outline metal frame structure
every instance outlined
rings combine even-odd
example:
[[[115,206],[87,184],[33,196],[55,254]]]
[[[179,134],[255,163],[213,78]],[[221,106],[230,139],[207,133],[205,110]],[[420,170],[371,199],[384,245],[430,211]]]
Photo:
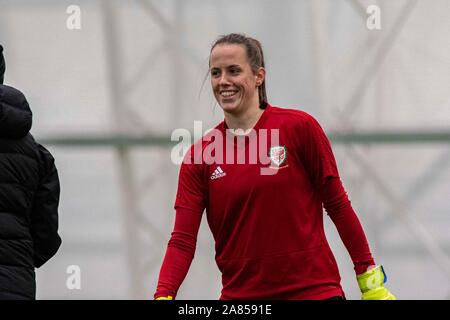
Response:
[[[132,148],[140,146],[170,148],[173,144],[169,135],[128,135],[130,122],[139,126],[139,118],[130,107],[131,103],[123,92],[133,90],[145,73],[150,71],[163,50],[169,53],[173,68],[173,74],[183,72],[183,67],[180,55],[181,50],[196,64],[203,64],[202,59],[198,57],[181,36],[185,21],[183,13],[184,0],[175,0],[173,17],[169,20],[161,14],[151,1],[143,0],[137,2],[150,19],[158,25],[165,35],[165,42],[149,54],[144,64],[128,83],[124,81],[124,60],[120,44],[119,16],[112,1],[101,0],[105,41],[113,117],[116,133],[110,136],[77,136],[40,139],[44,144],[72,147],[76,146],[87,147],[108,146],[115,149],[119,160],[120,180],[124,206],[124,221],[129,274],[131,286],[131,297],[137,299],[148,298],[144,279],[159,266],[161,257],[151,257],[148,242],[163,244],[166,237],[147,219],[138,206],[139,199],[148,187],[140,185],[136,182],[131,153]],[[431,132],[412,131],[408,132],[359,132],[355,130],[350,118],[344,115],[352,114],[357,110],[366,91],[373,83],[376,74],[415,8],[419,0],[411,0],[406,2],[387,36],[381,40],[373,38],[369,39],[372,47],[379,44],[373,59],[367,68],[358,72],[360,80],[349,97],[342,111],[338,111],[339,121],[343,130],[329,133],[329,138],[335,143],[345,145],[346,154],[366,173],[360,179],[369,179],[391,207],[391,212],[406,225],[415,236],[423,248],[450,279],[450,258],[419,221],[415,219],[412,210],[418,191],[423,192],[439,179],[436,168],[447,168],[450,163],[450,151],[448,147],[433,163],[433,168],[418,176],[415,183],[410,187],[406,197],[409,207],[405,205],[400,196],[395,194],[386,179],[371,163],[358,146],[369,146],[397,143],[402,144],[435,143],[448,146],[450,142],[450,130]],[[320,1],[313,1],[311,7],[314,35],[313,48],[317,65],[320,66],[324,56],[326,35],[321,23],[324,19]],[[177,124],[179,116],[177,108],[181,103],[180,78],[174,75],[171,108],[173,121]],[[327,104],[330,85],[326,83],[326,71],[319,67],[318,72],[317,84],[321,98],[321,105]],[[359,17],[366,19],[365,8],[359,0],[347,0]],[[146,183],[151,184],[151,179],[146,179]]]
[[[366,70],[361,70],[359,84],[354,90],[343,110],[339,112],[340,120],[344,125],[346,133],[338,132],[329,134],[331,141],[347,144],[345,150],[355,164],[361,167],[366,174],[361,179],[369,178],[390,205],[394,214],[405,223],[429,255],[434,259],[436,263],[445,273],[450,281],[450,259],[446,253],[433,238],[423,225],[416,220],[399,196],[395,194],[382,174],[376,170],[358,149],[353,146],[358,144],[367,145],[394,143],[450,143],[450,131],[432,132],[354,132],[352,125],[344,115],[352,114],[356,111],[364,94],[373,82],[378,69],[380,68],[419,0],[411,0],[406,3],[400,12],[388,35],[381,42],[374,58]],[[120,136],[106,138],[109,140],[93,139],[78,140],[74,139],[59,140],[52,143],[75,144],[114,144],[118,151],[121,165],[122,188],[127,208],[125,211],[129,257],[133,297],[143,297],[142,279],[150,272],[142,268],[140,249],[144,247],[137,235],[142,224],[138,222],[143,219],[135,206],[137,191],[133,186],[131,167],[127,155],[127,148],[133,144],[162,145],[169,146],[173,143],[168,139],[169,135],[136,138]],[[180,48],[182,41],[179,36],[179,32],[182,28],[182,1],[176,1],[175,17],[172,22],[166,20],[159,14],[157,9],[149,1],[141,1],[140,4],[150,18],[155,20],[167,34],[172,52],[177,52]],[[312,7],[312,14],[314,18],[316,58],[319,66],[324,49],[325,31],[321,27],[323,20],[320,2],[314,1]],[[110,61],[111,69],[120,70],[121,62],[118,54],[119,50],[117,32],[109,29],[106,35],[108,50],[111,54]],[[125,116],[123,106],[127,105],[120,96],[121,89],[114,80],[111,86],[113,96],[116,103],[114,109],[117,115]],[[366,19],[365,7],[358,0],[348,0],[358,16]],[[327,86],[324,82],[325,77],[324,70],[319,70],[318,84],[323,97],[327,97]],[[175,78],[173,112],[173,118],[176,119],[176,107],[179,103],[180,98],[177,93],[180,85]],[[114,17],[113,7],[104,0],[105,21]],[[182,70],[180,60],[176,53],[172,55],[174,69]],[[445,161],[438,160],[442,167],[450,164],[447,150],[444,155]],[[420,177],[412,190],[419,188],[423,183],[424,177]],[[113,79],[123,79],[119,74],[111,74]],[[114,21],[107,21],[108,25],[115,25]],[[149,234],[154,234],[154,228],[150,228]],[[119,129],[121,122],[117,122]],[[160,240],[160,236],[153,239]]]
[[[126,134],[127,130],[123,125],[125,117],[136,119],[125,97],[123,90],[133,88],[143,74],[150,71],[154,61],[158,55],[158,51],[151,52],[148,56],[147,62],[133,78],[133,83],[124,83],[123,68],[124,63],[121,54],[119,33],[116,29],[118,17],[113,5],[110,1],[102,1],[105,30],[106,47],[108,54],[110,84],[117,135],[105,137],[69,137],[46,139],[44,143],[57,145],[90,147],[91,146],[108,145],[116,149],[120,164],[121,189],[124,199],[124,215],[132,298],[142,298],[146,296],[143,279],[160,264],[160,257],[150,257],[142,233],[148,234],[150,240],[163,244],[164,237],[145,217],[137,206],[140,191],[133,180],[133,169],[129,153],[132,146],[164,147],[168,148],[174,144],[169,138],[171,134],[163,135],[130,136]],[[406,3],[387,36],[381,41],[374,58],[367,69],[359,71],[360,80],[359,84],[348,99],[343,110],[339,112],[341,123],[345,125],[343,131],[328,133],[331,141],[346,145],[345,149],[347,154],[365,173],[361,179],[369,179],[376,187],[390,205],[394,214],[403,221],[427,252],[450,279],[450,258],[429,233],[415,218],[399,196],[395,194],[382,174],[373,167],[370,162],[355,145],[371,145],[399,143],[431,143],[450,144],[450,131],[422,132],[415,131],[407,132],[356,132],[348,118],[344,116],[355,112],[363,96],[374,80],[374,76],[382,64],[417,4],[418,0],[411,0]],[[168,50],[175,70],[179,73],[183,68],[178,54],[182,47],[195,63],[202,64],[201,60],[184,42],[180,36],[184,21],[183,16],[183,1],[177,0],[173,19],[167,21],[150,1],[137,1],[141,7],[166,35],[167,42],[160,46]],[[321,66],[322,52],[326,49],[324,43],[326,36],[321,24],[324,19],[320,1],[314,1],[311,8],[314,19],[315,35],[314,46],[316,54],[317,65]],[[430,186],[430,180],[438,180],[434,169],[420,177],[411,189],[411,193]],[[174,77],[172,116],[175,122],[177,118],[177,107],[181,101],[179,77]],[[327,89],[325,70],[319,70],[318,85],[322,96],[327,99]],[[358,16],[366,19],[365,7],[358,0],[348,0]],[[436,161],[441,168],[450,165],[450,153],[448,150]],[[371,39],[371,47],[379,40]],[[432,175],[433,179],[429,178],[428,174]],[[424,185],[424,178],[428,183]]]

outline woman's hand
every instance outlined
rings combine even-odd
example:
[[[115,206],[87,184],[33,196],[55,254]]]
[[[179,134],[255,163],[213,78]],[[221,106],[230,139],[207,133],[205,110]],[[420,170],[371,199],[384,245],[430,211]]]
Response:
[[[359,287],[362,293],[362,300],[396,300],[396,298],[388,289],[384,287],[384,283],[386,283],[387,277],[382,266],[376,266],[361,274],[357,275],[357,279]]]

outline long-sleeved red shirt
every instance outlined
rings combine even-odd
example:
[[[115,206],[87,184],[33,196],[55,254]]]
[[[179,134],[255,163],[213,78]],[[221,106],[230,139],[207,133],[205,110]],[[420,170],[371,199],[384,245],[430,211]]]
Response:
[[[234,160],[241,155],[248,161],[241,163],[225,161],[230,150],[225,147],[227,140],[235,137],[226,134],[227,127],[225,121],[218,125],[215,132],[211,133],[192,147],[181,167],[176,204],[176,218],[174,228],[161,269],[155,297],[171,295],[175,297],[179,288],[187,273],[194,255],[198,230],[204,208],[215,241],[216,261],[222,275],[223,290],[220,299],[323,299],[344,294],[340,284],[340,277],[336,262],[326,239],[323,226],[323,206],[334,223],[353,261],[356,273],[361,273],[374,263],[364,232],[343,188],[329,141],[317,121],[305,112],[274,107],[269,105],[253,129],[257,133],[266,130],[266,136],[257,134],[258,144],[254,150],[249,138],[242,145],[233,140]],[[261,139],[275,140],[274,128],[279,130],[277,145],[270,149],[271,160],[269,164],[260,159],[255,163],[249,162],[251,150],[259,152],[263,147]],[[201,163],[197,162],[199,155],[195,150],[201,150]],[[268,170],[270,174],[262,174],[261,168]],[[220,162],[222,154],[224,162]]]

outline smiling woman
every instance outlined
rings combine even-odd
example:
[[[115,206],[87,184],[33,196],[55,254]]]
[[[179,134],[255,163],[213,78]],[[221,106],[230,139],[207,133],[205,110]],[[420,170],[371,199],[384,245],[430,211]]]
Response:
[[[268,103],[265,88],[266,73],[261,45],[257,40],[240,34],[230,34],[221,37],[213,44],[210,54],[210,70],[212,90],[224,113],[224,121],[215,127],[214,140],[207,134],[188,151],[181,166],[175,207],[176,213],[175,225],[161,269],[155,299],[173,299],[186,275],[193,259],[200,222],[205,208],[209,226],[215,239],[216,262],[222,274],[223,287],[220,298],[225,300],[326,299],[335,298],[346,299],[341,286],[339,270],[324,233],[323,206],[327,211],[351,256],[363,299],[392,299],[396,298],[383,286],[386,278],[382,266],[375,266],[364,232],[342,185],[330,143],[318,122],[304,111],[275,107]],[[240,144],[235,135],[228,135],[229,130],[253,131],[258,143],[250,143],[244,134],[246,143]],[[213,144],[227,146],[226,150],[215,149],[215,154],[226,154],[224,162],[211,161],[208,151]],[[246,160],[255,159],[253,153],[259,153],[269,145],[269,162]],[[200,162],[194,157],[197,149],[201,150],[202,158]],[[234,162],[234,155],[243,155],[244,161]],[[234,154],[228,158],[229,150]],[[231,140],[232,148],[227,148]]]
[[[265,87],[265,76],[264,59],[261,46],[257,40],[237,34],[231,34],[219,38],[212,47],[210,57],[211,84],[216,99],[224,111],[225,117],[230,128],[236,129],[238,128],[246,130],[253,127],[257,120],[260,116],[267,103]]]
[[[240,117],[252,110],[251,106],[259,104],[259,99],[258,92],[254,89],[259,87],[263,83],[265,76],[265,68],[259,67],[255,72],[248,63],[245,48],[239,45],[233,45],[219,44],[214,47],[211,53],[210,67],[211,71],[211,82],[214,94],[217,100],[223,109],[226,115],[233,115],[236,117]]]

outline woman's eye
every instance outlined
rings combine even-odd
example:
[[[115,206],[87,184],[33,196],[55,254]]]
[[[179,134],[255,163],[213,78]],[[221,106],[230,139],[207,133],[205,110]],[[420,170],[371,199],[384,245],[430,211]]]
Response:
[[[212,72],[211,70],[211,76],[213,76],[214,77],[219,75],[219,72],[217,70],[213,70]]]

